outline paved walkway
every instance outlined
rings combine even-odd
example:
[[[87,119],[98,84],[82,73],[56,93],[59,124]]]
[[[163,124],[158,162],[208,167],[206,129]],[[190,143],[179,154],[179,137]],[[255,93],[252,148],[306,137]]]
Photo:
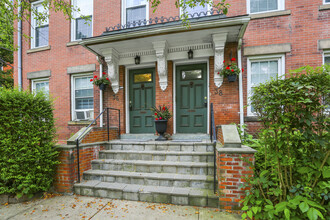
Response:
[[[186,219],[207,220],[212,219],[235,220],[241,219],[238,215],[219,211],[219,210],[211,208],[205,208],[186,206],[180,206],[168,204],[150,203],[121,200],[106,199],[72,195],[74,196],[59,196],[43,199],[38,199],[30,202],[19,204],[0,204],[0,219],[5,220],[42,219],[52,220],[53,219],[68,219],[72,220],[81,219],[91,219],[95,220],[112,219],[120,219],[165,220],[176,219],[174,220]]]

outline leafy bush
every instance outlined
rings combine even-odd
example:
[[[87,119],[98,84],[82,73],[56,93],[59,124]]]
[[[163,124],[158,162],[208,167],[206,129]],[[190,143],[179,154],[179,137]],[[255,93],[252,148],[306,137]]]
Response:
[[[30,195],[40,191],[47,191],[51,186],[55,169],[55,165],[58,164],[57,159],[58,154],[54,147],[54,143],[55,131],[53,113],[53,105],[51,100],[45,95],[41,93],[33,94],[28,91],[21,92],[16,89],[12,90],[0,89],[0,182],[0,194],[7,193],[15,193],[19,197],[24,194]]]
[[[247,211],[241,218],[247,217],[258,219],[325,219],[330,211],[329,201],[330,197],[330,184],[329,115],[327,111],[330,101],[330,65],[313,69],[312,67],[303,67],[294,71],[284,80],[276,79],[256,87],[253,92],[251,103],[254,107],[263,124],[263,128],[259,134],[259,139],[247,141],[249,145],[258,150],[256,157],[255,176],[247,181],[252,185],[252,189],[247,191],[242,210]]]

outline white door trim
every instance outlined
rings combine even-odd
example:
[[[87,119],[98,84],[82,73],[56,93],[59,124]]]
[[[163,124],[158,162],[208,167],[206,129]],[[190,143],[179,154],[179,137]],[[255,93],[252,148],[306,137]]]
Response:
[[[173,134],[176,134],[176,98],[175,100],[176,94],[176,66],[178,65],[197,64],[206,63],[207,67],[207,101],[208,99],[207,108],[207,134],[209,134],[209,125],[210,117],[209,113],[210,105],[209,99],[210,100],[210,92],[209,68],[209,59],[195,59],[191,60],[182,60],[173,62],[173,106]]]
[[[148,64],[130,65],[125,66],[125,102],[125,106],[126,130],[126,134],[129,134],[130,132],[129,107],[129,71],[132,70],[137,69],[152,68],[156,68],[156,67],[154,63],[146,63]],[[155,89],[156,87],[156,81],[155,83]],[[155,75],[156,73],[156,69],[155,70]],[[156,75],[155,78],[156,80]]]

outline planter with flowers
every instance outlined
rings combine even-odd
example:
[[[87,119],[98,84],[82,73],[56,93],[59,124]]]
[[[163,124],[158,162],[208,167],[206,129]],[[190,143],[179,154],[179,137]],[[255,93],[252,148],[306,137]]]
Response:
[[[235,82],[237,78],[241,71],[238,67],[236,61],[235,63],[236,59],[234,58],[232,58],[230,64],[224,65],[224,66],[220,72],[217,73],[225,77],[227,77],[228,81],[231,82]],[[224,59],[223,63],[225,64],[226,62]],[[243,72],[243,69],[242,70]]]
[[[163,105],[158,107],[160,108],[152,107],[151,110],[154,114],[156,131],[159,133],[159,137],[155,140],[158,141],[164,141],[168,140],[164,137],[164,133],[166,132],[167,128],[167,123],[168,121],[172,116],[167,106]]]
[[[110,83],[110,81],[108,77],[107,77],[105,72],[103,72],[102,75],[102,77],[98,77],[97,75],[94,75],[93,79],[90,80],[94,85],[99,86],[100,90],[105,90],[107,85],[111,84]]]

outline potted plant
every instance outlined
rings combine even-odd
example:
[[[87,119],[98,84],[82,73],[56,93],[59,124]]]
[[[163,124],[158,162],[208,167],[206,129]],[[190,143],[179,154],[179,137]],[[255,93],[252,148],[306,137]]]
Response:
[[[94,85],[99,86],[100,90],[105,90],[107,85],[111,84],[110,83],[110,81],[108,77],[107,77],[105,72],[103,72],[102,75],[103,76],[99,78],[97,75],[94,75],[93,79],[90,80]]]
[[[164,141],[168,140],[164,137],[164,133],[166,132],[167,128],[167,123],[168,121],[172,116],[167,106],[163,105],[158,107],[160,108],[152,107],[151,110],[154,114],[156,131],[159,133],[159,137],[155,140],[160,141]]]
[[[238,67],[236,61],[235,63],[236,59],[234,58],[232,58],[230,64],[224,65],[224,66],[220,72],[217,73],[227,78],[229,82],[233,82],[236,81],[237,77],[240,73],[241,71]],[[226,63],[225,59],[223,62],[224,63]]]

